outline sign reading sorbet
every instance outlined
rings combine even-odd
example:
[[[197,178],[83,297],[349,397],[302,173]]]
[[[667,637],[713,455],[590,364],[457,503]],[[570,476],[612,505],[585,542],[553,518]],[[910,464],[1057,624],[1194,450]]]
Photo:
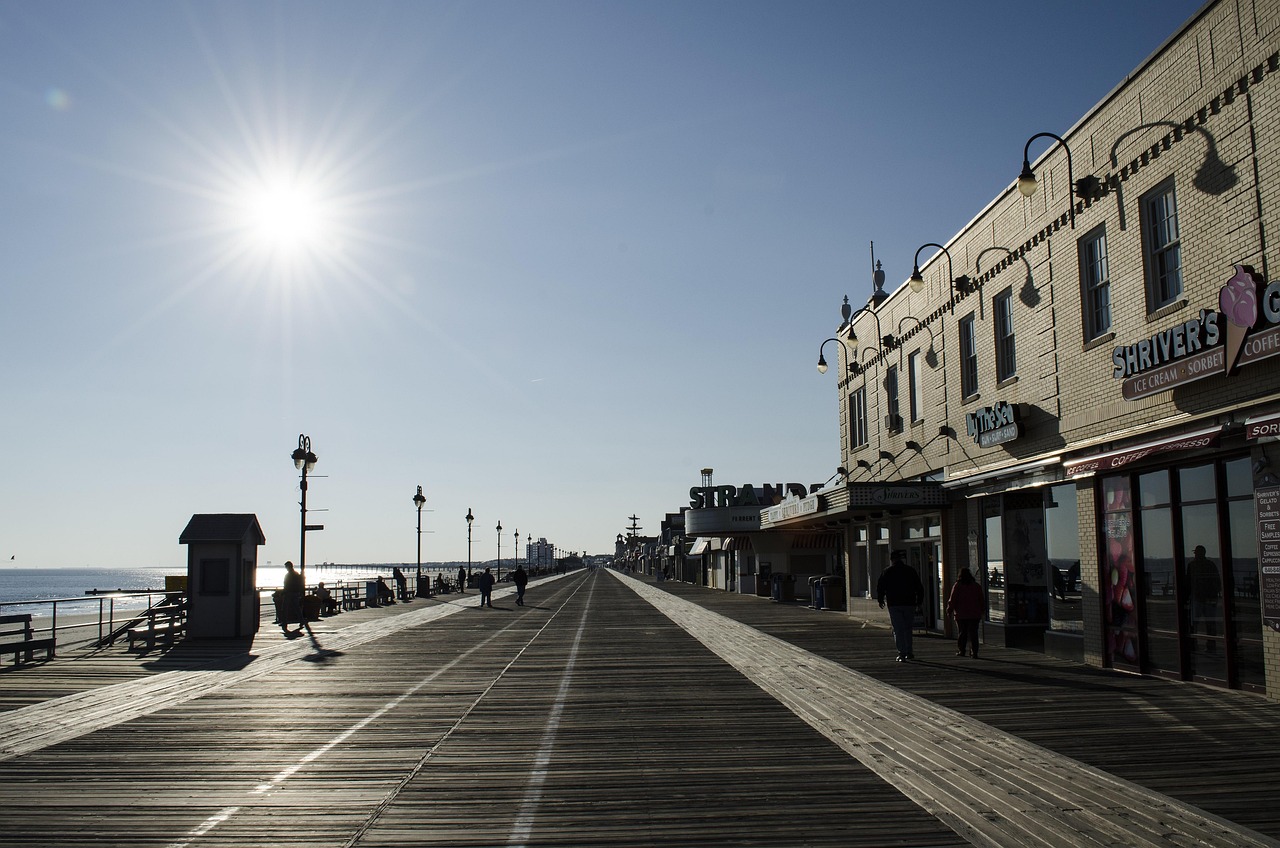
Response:
[[[1126,400],[1136,400],[1212,376],[1232,373],[1233,369],[1280,354],[1280,325],[1280,296],[1280,280],[1266,284],[1250,265],[1234,265],[1235,273],[1219,292],[1219,310],[1201,310],[1198,316],[1134,343],[1113,348],[1113,378],[1123,379],[1122,394]]]

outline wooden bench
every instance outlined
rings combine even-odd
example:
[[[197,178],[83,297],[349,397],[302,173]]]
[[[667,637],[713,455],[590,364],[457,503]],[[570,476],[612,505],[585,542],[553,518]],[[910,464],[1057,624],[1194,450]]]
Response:
[[[335,588],[340,608],[345,611],[356,610],[365,607],[367,599],[364,588],[350,585],[343,585]]]
[[[35,651],[44,650],[46,660],[54,658],[56,643],[56,638],[35,638],[31,614],[13,614],[0,616],[0,657],[12,653],[16,663],[33,661]]]
[[[166,602],[149,608],[142,613],[145,623],[129,628],[126,635],[131,650],[136,641],[142,641],[148,649],[154,647],[159,640],[171,645],[177,636],[185,632],[186,622],[186,604],[182,602]]]

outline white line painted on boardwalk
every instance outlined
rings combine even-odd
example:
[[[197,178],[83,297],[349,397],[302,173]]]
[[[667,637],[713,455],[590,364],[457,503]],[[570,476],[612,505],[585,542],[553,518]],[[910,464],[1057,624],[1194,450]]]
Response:
[[[594,579],[583,610],[582,617],[568,656],[553,706],[546,721],[539,748],[513,828],[508,839],[508,845],[523,845],[532,833],[534,818],[541,803],[544,785],[556,743],[560,721],[573,679],[578,654],[596,584]]]
[[[804,650],[642,582],[610,572],[683,629],[811,726],[975,846],[1123,846],[1280,846],[1280,842],[1179,801],[1058,754]]]
[[[273,645],[260,651],[248,665],[243,665],[244,655],[213,663],[200,670],[173,671],[103,687],[0,713],[0,762],[175,706],[279,670],[288,664],[314,657],[318,648],[324,652],[343,651],[411,627],[427,624],[478,605],[478,597],[437,605],[382,619],[367,621],[325,635],[324,646],[305,640]],[[494,598],[514,593],[514,588],[494,591]],[[558,575],[540,581],[546,583],[564,576]]]

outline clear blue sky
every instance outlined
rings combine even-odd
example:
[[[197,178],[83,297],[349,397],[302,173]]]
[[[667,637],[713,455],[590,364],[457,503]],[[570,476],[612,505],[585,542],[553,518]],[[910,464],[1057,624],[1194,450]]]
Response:
[[[840,462],[835,380],[814,370],[818,345],[839,323],[842,296],[860,306],[870,294],[870,241],[894,289],[906,280],[918,245],[946,241],[1016,177],[1029,135],[1067,130],[1201,6],[1190,0],[1026,2],[128,2],[8,2],[0,12],[0,491],[0,560],[31,566],[181,565],[178,535],[193,512],[256,512],[267,536],[264,560],[296,559],[299,516],[291,451],[306,432],[319,458],[309,500],[325,530],[308,536],[308,562],[414,561],[414,487],[425,487],[424,560],[466,559],[466,510],[475,511],[475,559],[495,556],[494,524],[502,520],[506,558],[516,529],[573,549],[604,553],[634,513],[646,533],[685,502],[702,466],[715,467],[717,483],[823,482]]]

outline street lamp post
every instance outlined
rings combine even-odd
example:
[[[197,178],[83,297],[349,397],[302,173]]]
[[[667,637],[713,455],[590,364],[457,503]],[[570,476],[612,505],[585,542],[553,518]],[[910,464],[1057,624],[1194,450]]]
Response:
[[[470,508],[468,508],[468,512],[466,516],[468,537],[468,551],[467,574],[467,579],[469,584],[471,578],[472,564],[472,524],[474,517]]]
[[[513,564],[512,571],[519,566],[519,543],[520,535],[518,529],[514,533]]]
[[[430,591],[429,580],[425,588],[423,585],[421,561],[421,537],[422,533],[421,522],[422,510],[426,500],[421,485],[419,485],[413,500],[417,510],[417,561],[416,594],[420,597],[430,597]]]
[[[306,524],[308,483],[307,476],[313,470],[318,458],[311,450],[311,441],[309,436],[300,434],[297,447],[291,455],[297,469],[301,471],[300,494],[301,492],[300,507],[301,511],[300,524],[299,572],[303,586],[306,587],[305,574],[305,548],[306,534],[309,529],[322,529],[322,524],[312,528]]]
[[[499,521],[496,526],[497,540],[497,575],[495,579],[500,579],[501,571],[501,550],[502,526],[499,519]]]

